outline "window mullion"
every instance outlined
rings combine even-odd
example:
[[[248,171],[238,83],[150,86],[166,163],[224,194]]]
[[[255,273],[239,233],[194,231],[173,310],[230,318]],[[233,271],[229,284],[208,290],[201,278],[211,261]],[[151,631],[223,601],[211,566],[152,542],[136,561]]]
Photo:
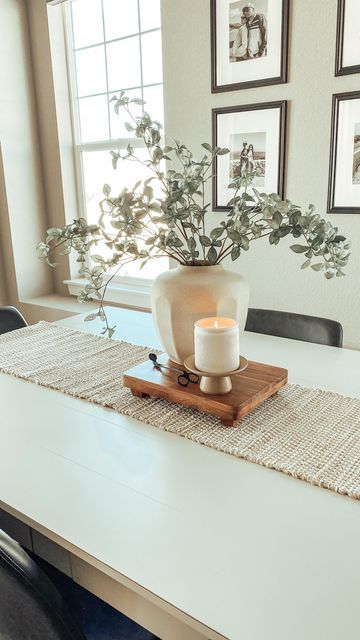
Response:
[[[128,87],[118,88],[111,92],[111,93],[115,95],[121,91],[126,91],[124,92],[139,90],[141,94],[143,87],[140,85],[133,87]],[[107,95],[110,95],[106,92],[103,91],[98,93],[90,94],[79,96],[76,98],[80,101],[85,99],[90,98]],[[158,82],[154,82],[146,85],[147,88],[162,86],[163,83]]]
[[[63,14],[64,33],[66,62],[68,71],[69,94],[69,100],[71,119],[72,136],[74,147],[74,162],[76,186],[76,197],[79,217],[86,217],[86,209],[85,188],[82,159],[80,150],[77,149],[77,143],[81,138],[81,126],[77,101],[77,82],[74,51],[74,37],[72,13],[72,7],[64,5],[62,8]],[[71,220],[74,216],[73,211],[71,213]]]
[[[132,138],[122,138],[116,139],[109,141],[89,142],[85,143],[80,143],[76,145],[77,149],[81,152],[86,151],[111,151],[115,149],[125,149],[129,143],[135,148],[145,148],[145,145],[142,139],[138,138]]]
[[[139,34],[137,33],[130,33],[130,34],[116,38],[111,39],[106,41],[107,44],[111,44],[114,43],[134,37],[135,37]],[[78,47],[73,50],[77,51],[80,51],[90,49],[99,46],[101,46],[102,42],[97,42],[95,43],[90,45],[86,45],[81,47]],[[161,30],[161,28],[159,27],[154,27],[154,28],[142,31],[143,34],[146,34]]]
[[[63,7],[64,21],[67,28],[65,29],[66,51],[66,55],[70,88],[70,102],[72,121],[73,136],[75,141],[78,142],[81,140],[81,125],[77,99],[78,89],[75,54],[74,51],[74,43],[75,41],[73,28],[72,5]]]
[[[109,86],[108,73],[107,46],[105,28],[104,5],[103,0],[101,0],[102,17],[103,29],[104,47],[105,63],[106,85],[107,98],[108,124],[109,140],[112,136],[111,131],[110,108]]]
[[[143,65],[142,44],[141,19],[140,12],[140,0],[137,0],[138,16],[138,22],[139,40],[139,44],[140,66],[140,70],[141,92],[141,99],[144,100],[144,88],[143,69]],[[142,105],[142,111],[144,114],[144,105]]]

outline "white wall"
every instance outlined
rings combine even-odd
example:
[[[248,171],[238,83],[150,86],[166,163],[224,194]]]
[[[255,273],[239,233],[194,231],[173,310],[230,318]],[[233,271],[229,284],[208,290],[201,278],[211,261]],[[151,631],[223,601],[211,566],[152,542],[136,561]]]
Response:
[[[254,103],[283,99],[289,100],[286,197],[303,206],[313,202],[321,215],[326,215],[332,93],[360,89],[360,75],[334,78],[337,0],[292,0],[292,14],[290,28],[290,59],[288,84],[211,95],[210,86],[210,0],[162,0],[163,10],[164,66],[166,130],[168,134],[180,139],[200,153],[200,142],[211,141],[211,108]],[[300,271],[301,258],[289,250],[287,238],[278,247],[270,247],[265,240],[254,243],[249,253],[229,266],[242,272],[251,284],[251,306],[306,313],[340,320],[344,327],[346,345],[360,349],[360,215],[331,215],[329,220],[353,241],[352,258],[346,271],[347,277],[326,281],[324,276],[309,270]],[[220,221],[222,213],[213,213],[213,221]]]
[[[26,9],[22,0],[1,0],[0,11],[0,85],[1,89],[0,110],[1,169],[0,174],[0,217],[3,238],[1,247],[2,257],[5,261],[8,275],[16,276],[9,279],[8,293],[13,303],[27,297],[41,295],[52,288],[52,273],[35,257],[35,244],[43,235],[46,226],[41,164],[38,151],[39,147],[36,108],[34,91]]]

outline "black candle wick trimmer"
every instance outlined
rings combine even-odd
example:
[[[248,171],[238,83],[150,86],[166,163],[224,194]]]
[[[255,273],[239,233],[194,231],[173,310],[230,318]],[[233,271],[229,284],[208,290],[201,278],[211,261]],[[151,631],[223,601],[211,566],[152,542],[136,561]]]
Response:
[[[196,385],[199,381],[199,376],[193,373],[185,371],[181,369],[174,367],[170,367],[166,365],[161,364],[157,359],[157,355],[154,353],[150,353],[148,357],[153,363],[156,368],[160,369],[164,369],[170,371],[175,372],[179,374],[177,380],[178,384],[182,386],[187,386],[190,382]]]

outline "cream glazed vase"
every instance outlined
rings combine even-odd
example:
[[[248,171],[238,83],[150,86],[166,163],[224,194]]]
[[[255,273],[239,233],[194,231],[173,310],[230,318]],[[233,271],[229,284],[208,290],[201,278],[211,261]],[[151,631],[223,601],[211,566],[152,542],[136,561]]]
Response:
[[[154,280],[151,294],[153,321],[164,349],[171,359],[176,363],[183,364],[185,359],[194,353],[194,323],[201,318],[213,316],[220,316],[232,318],[238,320],[240,332],[244,329],[247,315],[249,299],[249,286],[246,280],[238,273],[224,269],[222,265],[206,266],[179,266],[161,274]]]

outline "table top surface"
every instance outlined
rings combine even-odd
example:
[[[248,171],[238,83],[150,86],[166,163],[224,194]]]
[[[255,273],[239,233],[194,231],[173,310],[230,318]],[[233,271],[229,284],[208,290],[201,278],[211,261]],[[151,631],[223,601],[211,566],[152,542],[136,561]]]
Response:
[[[1,419],[0,424],[0,506],[26,518],[159,597],[230,640],[327,640],[359,638],[360,566],[360,503],[266,468],[232,457],[100,407],[1,373],[0,378]],[[255,334],[244,333],[240,349],[247,358],[289,369],[289,381],[312,387],[319,387],[360,398],[360,352],[334,348]],[[116,338],[160,348],[149,314],[112,308],[109,313],[117,326]],[[102,324],[83,321],[83,316],[74,316],[58,323],[97,334]]]

